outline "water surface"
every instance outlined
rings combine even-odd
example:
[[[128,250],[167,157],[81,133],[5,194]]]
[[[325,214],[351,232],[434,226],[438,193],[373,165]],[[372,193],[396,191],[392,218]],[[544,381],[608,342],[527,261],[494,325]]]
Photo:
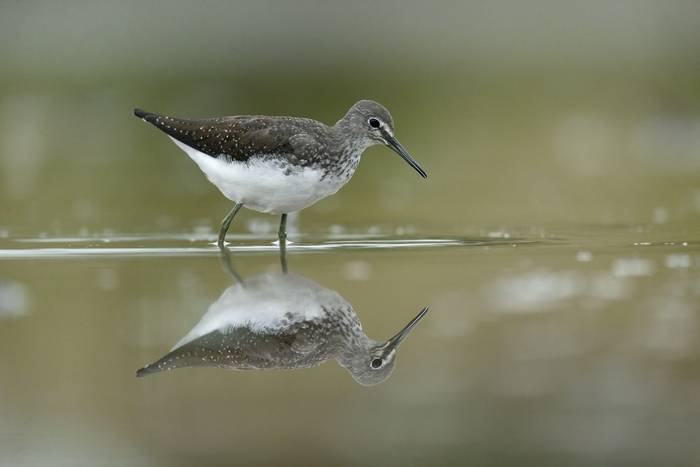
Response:
[[[5,239],[0,250],[0,362],[3,418],[0,447],[7,465],[101,465],[231,465],[365,465],[476,464],[517,465],[524,459],[542,465],[610,463],[632,465],[691,465],[700,460],[695,434],[700,433],[700,340],[700,237],[667,229],[587,228],[574,237],[548,229],[536,237],[505,231],[485,237],[426,238],[378,234],[294,239],[288,250],[289,270],[338,293],[353,306],[369,337],[387,339],[424,305],[432,310],[400,348],[393,374],[382,384],[368,388],[357,384],[336,362],[290,371],[243,372],[210,368],[185,368],[137,379],[136,370],[164,355],[235,281],[223,267],[216,249],[205,237],[152,237]],[[277,249],[268,239],[231,237],[235,268],[243,278],[280,271]]]

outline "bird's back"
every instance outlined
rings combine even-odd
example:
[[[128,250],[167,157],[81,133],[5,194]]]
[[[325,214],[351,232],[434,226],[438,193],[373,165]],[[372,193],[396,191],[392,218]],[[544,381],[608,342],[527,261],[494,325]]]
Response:
[[[311,151],[320,156],[326,146],[330,130],[326,125],[311,119],[295,117],[255,116],[235,116],[200,119],[188,119],[171,117],[136,109],[135,115],[158,128],[169,136],[185,145],[209,156],[234,161],[247,161],[255,157],[266,158],[275,157],[293,163],[303,163]]]

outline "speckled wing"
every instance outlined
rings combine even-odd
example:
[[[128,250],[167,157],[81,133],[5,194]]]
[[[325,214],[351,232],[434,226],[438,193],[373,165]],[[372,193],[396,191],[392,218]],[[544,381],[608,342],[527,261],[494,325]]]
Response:
[[[278,117],[250,116],[226,117],[196,120],[175,118],[135,109],[135,115],[152,124],[173,138],[184,144],[212,157],[223,158],[230,161],[246,161],[255,156],[277,157],[295,163],[304,163],[310,154],[318,153],[322,146],[316,138],[303,130],[299,122],[292,118]]]
[[[304,336],[296,333],[272,335],[256,333],[245,327],[223,333],[217,330],[204,335],[173,350],[157,361],[139,370],[136,375],[141,377],[152,373],[184,367],[213,367],[243,370],[276,369],[290,369],[314,366],[324,361],[322,349],[323,342],[307,342]]]

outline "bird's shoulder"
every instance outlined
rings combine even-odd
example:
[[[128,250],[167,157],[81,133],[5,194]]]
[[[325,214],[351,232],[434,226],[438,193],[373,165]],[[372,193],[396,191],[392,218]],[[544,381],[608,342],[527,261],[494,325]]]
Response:
[[[239,145],[252,154],[262,154],[284,156],[294,156],[301,158],[321,151],[327,138],[328,128],[319,122],[309,119],[289,117],[250,117],[237,120],[235,124],[239,140]]]

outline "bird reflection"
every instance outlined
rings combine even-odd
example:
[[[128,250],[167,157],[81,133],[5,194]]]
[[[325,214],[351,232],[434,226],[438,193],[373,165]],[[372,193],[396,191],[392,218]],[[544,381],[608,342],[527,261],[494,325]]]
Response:
[[[224,264],[239,280],[224,291],[217,301],[212,304],[196,326],[189,331],[167,354],[157,361],[137,371],[138,376],[184,367],[214,367],[239,370],[292,369],[313,367],[333,358],[352,375],[355,381],[363,385],[374,385],[385,381],[393,371],[398,347],[428,312],[426,307],[396,334],[386,341],[375,341],[366,335],[352,306],[339,294],[307,278],[290,273],[267,273],[241,281],[230,261],[230,257],[224,252]]]

